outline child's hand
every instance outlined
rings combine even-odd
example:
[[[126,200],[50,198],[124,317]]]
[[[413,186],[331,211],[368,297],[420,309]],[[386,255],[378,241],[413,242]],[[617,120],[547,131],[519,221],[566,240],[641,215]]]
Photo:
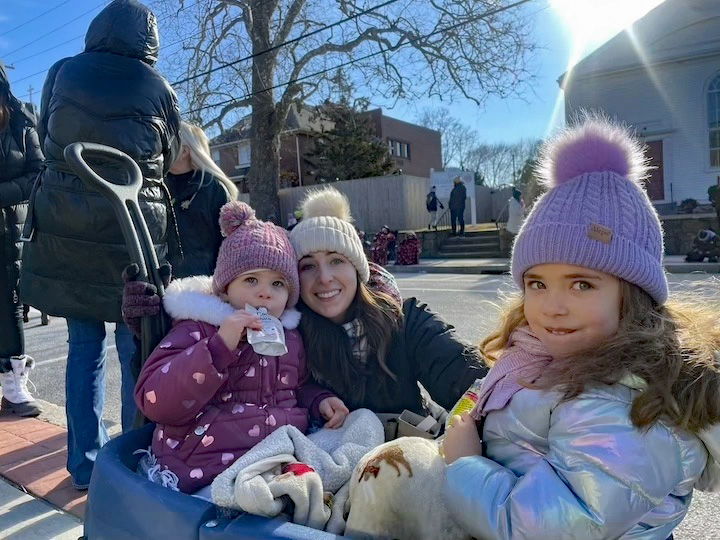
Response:
[[[322,417],[327,421],[323,428],[335,429],[340,427],[343,425],[345,418],[349,413],[349,411],[342,400],[336,397],[328,397],[321,401],[319,407],[319,411]]]
[[[450,421],[450,427],[448,429],[442,444],[442,449],[445,461],[448,465],[463,457],[470,456],[478,456],[482,454],[482,449],[481,442],[474,419],[467,414],[461,416],[453,416]]]
[[[226,318],[219,328],[218,333],[230,351],[234,350],[246,333],[246,329],[261,330],[262,326],[261,320],[256,316],[251,314],[244,310],[236,310],[233,314]]]

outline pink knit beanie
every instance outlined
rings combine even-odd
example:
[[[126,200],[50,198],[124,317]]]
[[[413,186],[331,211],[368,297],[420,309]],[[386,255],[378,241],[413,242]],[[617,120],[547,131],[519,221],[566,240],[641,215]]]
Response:
[[[264,222],[256,219],[254,210],[242,201],[230,201],[221,208],[219,222],[224,239],[220,248],[213,277],[213,290],[216,295],[226,292],[227,287],[239,274],[256,269],[269,269],[279,272],[287,281],[289,292],[287,308],[293,307],[297,303],[299,295],[299,281],[296,255],[285,230],[269,222]]]

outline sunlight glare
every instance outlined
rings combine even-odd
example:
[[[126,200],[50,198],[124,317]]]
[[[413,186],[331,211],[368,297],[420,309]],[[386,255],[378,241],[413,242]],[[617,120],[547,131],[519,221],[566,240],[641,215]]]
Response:
[[[571,36],[574,60],[578,61],[588,53],[630,25],[660,4],[664,0],[549,0],[551,6],[561,19]]]

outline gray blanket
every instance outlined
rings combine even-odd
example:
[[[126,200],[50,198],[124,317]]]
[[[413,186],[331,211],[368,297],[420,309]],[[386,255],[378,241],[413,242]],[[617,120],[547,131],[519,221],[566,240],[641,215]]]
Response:
[[[293,426],[283,426],[261,441],[213,481],[211,489],[213,502],[220,506],[239,509],[243,509],[243,500],[247,500],[247,491],[248,471],[253,471],[252,475],[256,477],[273,473],[271,470],[261,471],[262,463],[277,464],[276,457],[284,455],[293,457],[296,461],[310,466],[317,472],[322,482],[323,491],[335,493],[348,482],[357,463],[367,452],[384,442],[384,432],[383,425],[374,413],[365,409],[359,409],[349,414],[340,430],[322,429],[310,435],[305,435]]]

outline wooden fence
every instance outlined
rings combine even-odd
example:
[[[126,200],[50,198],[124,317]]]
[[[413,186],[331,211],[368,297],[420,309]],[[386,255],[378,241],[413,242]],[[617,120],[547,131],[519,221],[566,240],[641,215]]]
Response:
[[[405,175],[391,175],[387,176],[367,178],[329,183],[348,197],[356,226],[369,233],[377,232],[385,224],[392,229],[417,229],[426,227],[428,214],[425,205],[425,198],[428,191],[428,178]],[[314,186],[287,188],[279,191],[282,220],[283,224],[287,223],[288,214],[297,209],[307,192],[324,186]]]
[[[370,233],[377,232],[381,227],[386,225],[392,230],[424,229],[428,226],[429,216],[424,203],[430,186],[427,178],[405,175],[391,175],[385,176],[336,182],[329,184],[280,189],[279,193],[282,224],[287,225],[288,215],[298,209],[307,192],[330,184],[348,197],[355,223],[360,229]],[[500,218],[511,192],[509,188],[497,190],[482,186],[467,186],[468,189],[476,188],[477,223],[488,222]],[[470,205],[468,200],[465,213],[466,223],[470,223]],[[447,207],[447,199],[441,202]]]

